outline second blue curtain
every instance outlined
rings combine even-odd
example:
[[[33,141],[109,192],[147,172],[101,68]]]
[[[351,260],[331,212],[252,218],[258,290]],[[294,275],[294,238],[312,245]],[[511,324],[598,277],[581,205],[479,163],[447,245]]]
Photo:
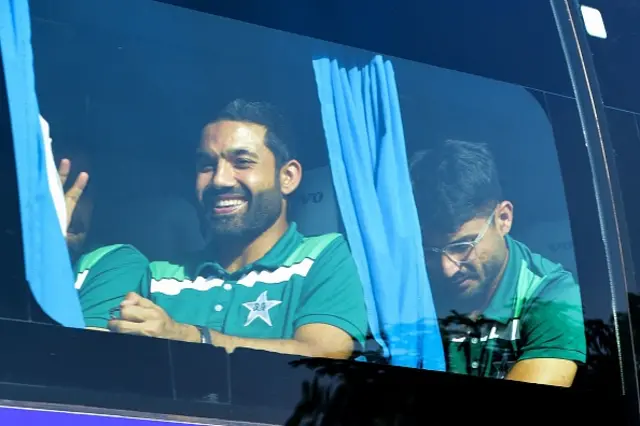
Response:
[[[443,371],[445,367],[444,354],[423,255],[420,227],[411,187],[399,101],[392,64],[377,55],[369,65],[345,69],[334,59],[320,58],[313,61],[333,179],[348,239],[362,278],[372,334],[382,346],[394,365]]]

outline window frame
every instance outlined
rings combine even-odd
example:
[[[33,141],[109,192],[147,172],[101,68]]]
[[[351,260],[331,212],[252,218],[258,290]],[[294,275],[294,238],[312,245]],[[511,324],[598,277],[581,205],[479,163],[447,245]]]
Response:
[[[609,242],[609,254],[612,258],[610,266],[616,282],[624,282],[623,286],[615,286],[617,299],[625,302],[627,287],[633,287],[632,271],[625,271],[621,266],[625,261],[629,264],[628,238],[624,217],[619,208],[621,195],[611,154],[611,148],[604,115],[604,107],[597,87],[595,70],[590,60],[589,50],[585,32],[577,23],[581,22],[577,6],[569,0],[551,0],[557,7],[556,19],[564,35],[565,52],[575,63],[576,50],[581,50],[582,70],[573,72],[575,86],[592,85],[590,90],[584,87],[577,91],[588,144],[594,157],[591,165],[603,195],[600,207],[605,216],[617,211],[618,224],[605,226],[604,234]],[[116,397],[109,403],[105,403],[102,393],[73,392],[70,398],[67,392],[53,386],[36,390],[16,383],[0,385],[0,395],[8,399],[72,403],[72,399],[76,398],[77,403],[97,406],[111,405],[110,408],[131,409],[153,412],[157,411],[156,400],[137,397],[128,402],[124,396]],[[153,0],[158,2],[175,5],[208,13],[296,33],[283,28],[282,21],[263,19],[264,3],[256,3],[255,9],[240,9],[227,4],[206,4],[197,1]],[[636,356],[631,347],[621,351],[625,361],[623,370],[626,394],[635,406],[630,412],[637,414],[638,392]],[[174,401],[168,409],[177,414],[210,416],[214,414],[226,418],[234,415],[230,407],[212,409],[210,404],[205,406],[202,401]],[[492,388],[505,396],[517,389],[516,394],[552,394],[556,389],[534,390],[532,386],[510,383],[501,384],[484,382],[475,384],[479,389]],[[474,381],[468,378],[456,377],[443,378],[432,372],[421,372],[415,375],[420,376],[421,384],[427,385],[437,382],[449,387],[453,385],[472,386]],[[8,224],[19,237],[3,241],[5,249],[21,252],[19,214],[17,222]],[[67,335],[86,341],[112,338],[85,331],[69,330]],[[252,410],[258,414],[241,418],[243,421],[265,419],[265,412],[259,408]],[[0,116],[1,128],[10,130],[10,121],[4,113]],[[204,360],[212,352],[194,348],[199,359]],[[283,371],[288,371],[288,365],[293,359],[276,361]],[[630,343],[632,331],[630,327],[627,335],[621,336],[621,344]],[[368,48],[379,53],[405,56],[378,48]],[[282,413],[266,415],[274,421],[280,421]],[[5,106],[6,90],[0,92],[0,105]],[[566,400],[557,393],[560,400],[569,401],[577,397],[567,394]],[[628,313],[628,304],[621,303],[622,312]],[[591,128],[590,123],[598,123],[603,130]],[[47,332],[52,332],[50,326],[37,325]],[[167,342],[167,348],[181,345],[173,342]],[[86,333],[92,333],[93,337],[89,340],[82,337]],[[398,371],[393,367],[377,367],[389,371]],[[233,357],[226,357],[226,363],[231,365]],[[333,40],[347,45],[360,45],[341,41]],[[250,407],[244,406],[245,413],[252,411]],[[577,400],[576,406],[583,404],[584,400]],[[26,284],[23,273],[19,280]],[[206,369],[206,360],[203,364]]]

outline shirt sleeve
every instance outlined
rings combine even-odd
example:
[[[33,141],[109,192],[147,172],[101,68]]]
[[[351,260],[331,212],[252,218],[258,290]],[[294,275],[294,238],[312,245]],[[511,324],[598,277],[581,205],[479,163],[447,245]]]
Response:
[[[583,313],[579,287],[570,273],[566,272],[556,279],[552,280],[542,288],[538,295],[531,300],[523,313],[522,326],[524,346],[519,360],[539,358],[549,358],[564,359],[582,363],[586,362],[586,342]]]
[[[76,268],[77,273],[76,286],[87,327],[107,328],[111,310],[116,309],[128,292],[136,292],[144,296],[144,283],[149,281],[148,259],[133,247],[126,245],[107,247],[99,249],[84,256],[80,259]]]
[[[363,345],[368,327],[367,314],[362,286],[355,262],[344,238],[340,236],[328,245],[320,254],[311,269],[305,281],[305,287],[301,296],[300,306],[296,312],[294,323],[296,329],[304,325],[315,323],[329,324],[345,331]]]

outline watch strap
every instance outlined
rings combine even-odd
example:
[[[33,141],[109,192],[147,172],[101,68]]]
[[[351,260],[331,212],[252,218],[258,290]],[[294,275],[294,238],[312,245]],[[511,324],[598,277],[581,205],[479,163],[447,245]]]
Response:
[[[200,343],[212,345],[212,342],[210,330],[206,327],[198,326],[194,326],[199,330],[200,334],[200,339],[201,337]]]

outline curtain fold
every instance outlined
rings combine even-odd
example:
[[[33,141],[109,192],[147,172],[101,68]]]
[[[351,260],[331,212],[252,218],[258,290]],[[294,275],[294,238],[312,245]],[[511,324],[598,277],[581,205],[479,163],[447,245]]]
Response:
[[[362,279],[372,333],[394,365],[443,371],[445,367],[443,348],[423,256],[420,226],[411,188],[400,107],[392,63],[377,55],[369,65],[347,69],[339,64],[337,60],[324,57],[315,59],[313,63],[334,184],[341,213],[350,245]]]
[[[48,176],[46,147],[42,132],[34,78],[29,5],[27,0],[0,0],[0,41],[14,145],[22,228],[26,277],[36,301],[47,315],[63,325],[71,327],[85,327],[77,294],[73,286],[74,280],[68,252],[54,203]]]

